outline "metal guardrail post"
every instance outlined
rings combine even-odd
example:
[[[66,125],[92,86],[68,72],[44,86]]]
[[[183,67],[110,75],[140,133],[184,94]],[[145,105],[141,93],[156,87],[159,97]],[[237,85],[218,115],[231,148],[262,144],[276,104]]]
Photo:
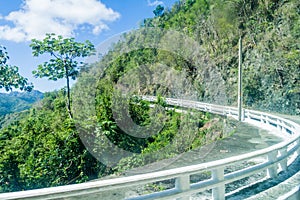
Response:
[[[277,177],[277,163],[275,163],[271,165],[267,170],[267,175],[269,178],[273,178]],[[277,158],[277,151],[274,151],[270,152],[267,156],[268,162],[275,162]]]
[[[222,184],[217,187],[212,189],[212,198],[215,200],[225,200],[225,184]],[[222,167],[217,169],[212,170],[212,179],[218,181],[223,181],[224,179],[224,168]]]
[[[189,175],[185,175],[183,176],[177,177],[175,183],[175,188],[182,192],[185,191],[189,190],[190,188],[190,177]],[[184,196],[177,199],[178,200],[188,200],[191,198],[188,196]]]

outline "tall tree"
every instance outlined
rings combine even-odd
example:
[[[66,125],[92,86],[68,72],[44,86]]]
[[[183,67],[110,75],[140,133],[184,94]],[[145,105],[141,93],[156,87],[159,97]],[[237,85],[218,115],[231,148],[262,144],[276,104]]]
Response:
[[[162,5],[158,5],[154,11],[153,12],[156,18],[157,17],[162,16],[164,11],[164,7]]]
[[[33,56],[38,56],[44,54],[50,54],[51,58],[49,61],[39,65],[37,70],[32,72],[35,76],[40,78],[44,77],[48,77],[49,80],[53,80],[55,81],[59,79],[65,78],[67,83],[67,107],[69,114],[70,118],[72,118],[71,106],[70,87],[70,78],[75,80],[78,75],[79,70],[83,63],[76,60],[76,59],[86,57],[92,55],[95,51],[94,45],[89,41],[87,40],[83,43],[76,42],[73,38],[63,38],[61,35],[57,36],[53,34],[46,34],[46,37],[42,40],[33,39],[30,46],[33,51]]]
[[[17,88],[21,90],[30,91],[32,90],[33,86],[33,85],[28,83],[28,79],[21,76],[18,71],[18,67],[7,64],[7,62],[9,59],[9,57],[5,47],[0,45],[0,89],[3,88],[7,91],[12,90],[12,88]]]

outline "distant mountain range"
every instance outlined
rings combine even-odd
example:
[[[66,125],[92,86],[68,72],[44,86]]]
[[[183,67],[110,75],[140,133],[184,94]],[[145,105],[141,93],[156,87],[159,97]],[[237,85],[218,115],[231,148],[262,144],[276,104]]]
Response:
[[[4,115],[25,110],[31,107],[32,104],[42,99],[44,95],[41,91],[34,90],[30,92],[18,92],[4,93],[0,93],[0,117],[4,116]]]

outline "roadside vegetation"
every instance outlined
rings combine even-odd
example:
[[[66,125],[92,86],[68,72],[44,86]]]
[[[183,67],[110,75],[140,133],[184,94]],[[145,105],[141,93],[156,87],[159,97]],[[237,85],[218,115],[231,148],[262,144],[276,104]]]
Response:
[[[243,105],[250,108],[296,115],[300,115],[300,66],[300,2],[296,0],[248,0],[186,0],[178,2],[170,9],[159,6],[154,11],[154,17],[142,21],[140,29],[124,35],[122,40],[114,45],[112,49],[97,62],[89,65],[84,65],[69,58],[86,57],[94,52],[94,46],[87,41],[83,44],[76,43],[73,39],[66,39],[53,35],[47,35],[44,41],[32,40],[33,56],[48,53],[54,57],[47,63],[40,65],[34,73],[37,77],[47,77],[53,81],[63,78],[67,80],[66,88],[44,94],[44,98],[30,109],[21,113],[0,131],[0,192],[8,192],[85,182],[114,173],[118,174],[128,169],[171,157],[232,134],[232,130],[224,129],[224,120],[215,120],[216,116],[200,112],[179,113],[172,110],[165,110],[166,104],[164,97],[183,97],[193,100],[236,106],[237,92],[238,41],[241,36],[243,43]],[[32,86],[25,78],[20,76],[16,67],[7,65],[8,54],[2,46],[0,50],[0,87],[9,90],[16,88],[31,90]],[[119,158],[111,165],[98,159],[93,154],[104,155],[106,151]],[[139,98],[144,95],[159,96],[158,100],[152,104]],[[140,128],[132,130],[121,122],[130,118]],[[168,49],[145,46],[145,44],[156,44],[158,41],[163,42],[167,41]],[[98,148],[87,149],[82,139],[83,132],[87,143]],[[130,92],[126,91],[129,97],[125,98],[121,95],[124,91],[124,86],[130,86]],[[69,78],[78,80],[72,89],[68,84]],[[151,129],[159,130],[150,136],[145,134]],[[171,31],[182,33],[171,35],[170,40],[165,40]],[[171,73],[174,79],[160,78]],[[124,155],[118,153],[120,149],[124,150]],[[61,42],[60,46],[55,46],[57,42]]]

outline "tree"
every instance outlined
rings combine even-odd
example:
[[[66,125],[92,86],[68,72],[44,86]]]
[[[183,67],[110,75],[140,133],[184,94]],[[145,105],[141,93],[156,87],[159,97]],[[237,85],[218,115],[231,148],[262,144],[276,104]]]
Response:
[[[164,11],[164,7],[162,5],[158,5],[154,11],[153,12],[156,18],[157,17],[162,16]]]
[[[33,87],[33,85],[32,84],[28,84],[28,79],[21,76],[18,71],[18,67],[16,66],[12,66],[6,63],[9,59],[9,57],[5,47],[0,45],[0,89],[3,88],[7,91],[12,90],[12,88],[19,88],[20,90],[31,91]]]
[[[57,36],[53,34],[46,34],[46,37],[42,40],[33,39],[30,46],[33,51],[33,55],[37,57],[37,56],[48,53],[52,57],[49,61],[39,65],[37,70],[32,72],[35,76],[40,78],[44,77],[48,77],[49,80],[55,81],[59,79],[65,78],[67,83],[67,107],[69,114],[70,118],[72,118],[71,106],[70,89],[70,78],[75,80],[78,75],[80,67],[84,63],[76,61],[76,59],[86,57],[94,54],[95,50],[94,45],[90,41],[86,40],[85,43],[81,43],[74,41],[74,38],[63,38],[61,35]]]

